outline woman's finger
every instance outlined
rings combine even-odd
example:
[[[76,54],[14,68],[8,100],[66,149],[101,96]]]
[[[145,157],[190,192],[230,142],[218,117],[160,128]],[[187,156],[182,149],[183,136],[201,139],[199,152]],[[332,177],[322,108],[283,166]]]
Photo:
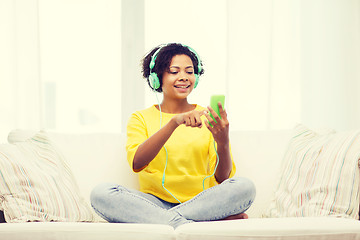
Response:
[[[201,116],[204,115],[204,111],[191,111],[189,112],[184,114],[184,119],[185,119],[184,123],[186,126],[197,127],[202,127],[202,123]]]
[[[216,112],[210,107],[212,106],[208,106],[208,108],[211,114],[212,115],[215,122],[215,123],[219,123],[220,119],[220,118]]]
[[[208,122],[210,121],[204,121],[205,126],[208,128],[211,133],[212,133],[213,129],[210,124],[212,124]],[[210,118],[212,119],[211,116]]]
[[[202,128],[200,127],[202,127],[202,123],[201,116],[203,113],[202,112],[198,112],[195,116],[196,127]]]
[[[227,119],[227,114],[221,103],[222,102],[218,102],[219,111],[221,119]]]
[[[208,126],[212,128],[214,126],[215,122],[214,120],[210,115],[208,111],[204,111],[204,114],[208,121],[205,121],[205,123],[210,123],[206,126]]]

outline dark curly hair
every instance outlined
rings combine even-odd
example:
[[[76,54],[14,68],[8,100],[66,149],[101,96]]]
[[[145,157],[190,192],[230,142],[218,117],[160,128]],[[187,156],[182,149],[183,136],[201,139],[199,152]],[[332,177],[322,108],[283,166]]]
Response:
[[[162,79],[163,73],[169,69],[172,58],[177,55],[185,55],[189,56],[192,61],[194,68],[194,73],[200,76],[204,73],[202,62],[188,47],[178,43],[171,43],[164,46],[162,45],[158,46],[153,49],[147,54],[145,56],[142,60],[142,73],[144,78],[146,78],[149,85],[152,89],[158,92],[162,92]],[[153,55],[160,47],[161,49],[157,55],[155,62],[155,65],[151,71],[156,73],[159,79],[160,83],[160,87],[157,89],[153,89],[150,84],[149,80],[150,70],[149,66]],[[201,70],[198,69],[199,61],[200,61]]]

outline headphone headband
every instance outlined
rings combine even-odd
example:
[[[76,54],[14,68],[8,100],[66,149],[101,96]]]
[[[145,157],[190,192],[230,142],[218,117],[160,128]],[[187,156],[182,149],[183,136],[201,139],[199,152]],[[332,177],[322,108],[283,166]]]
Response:
[[[160,88],[160,81],[156,73],[152,71],[155,66],[155,61],[159,53],[162,49],[171,44],[163,44],[158,48],[152,56],[151,59],[149,66],[150,69],[149,82],[152,88],[155,90],[159,88]],[[188,50],[194,54],[197,59],[198,64],[197,66],[198,70],[198,74],[194,74],[195,76],[195,81],[194,88],[196,88],[198,84],[199,80],[199,74],[201,71],[202,70],[200,57],[198,55],[194,49],[190,47],[183,44],[181,44],[182,46],[187,48]]]

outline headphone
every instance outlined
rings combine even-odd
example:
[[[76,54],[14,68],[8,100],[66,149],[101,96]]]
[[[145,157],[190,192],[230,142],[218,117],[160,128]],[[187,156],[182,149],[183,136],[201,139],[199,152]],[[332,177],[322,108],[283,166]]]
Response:
[[[169,45],[170,44],[166,44],[161,46],[160,46],[158,50],[152,55],[151,60],[149,66],[150,70],[150,74],[148,78],[149,80],[150,85],[153,90],[160,88],[160,81],[157,75],[157,73],[153,72],[152,73],[154,66],[155,68],[155,61],[160,51],[165,47]],[[196,56],[198,63],[198,67],[197,65],[198,70],[198,74],[193,74],[195,75],[195,79],[194,88],[196,88],[198,84],[199,80],[199,73],[200,73],[202,69],[200,57],[198,55],[195,50],[188,46],[181,44],[182,46],[187,48],[190,51]]]

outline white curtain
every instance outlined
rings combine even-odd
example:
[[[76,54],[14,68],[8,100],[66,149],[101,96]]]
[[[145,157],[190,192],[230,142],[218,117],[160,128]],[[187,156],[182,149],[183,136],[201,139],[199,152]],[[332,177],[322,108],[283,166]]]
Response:
[[[108,1],[95,0],[89,1],[75,0],[0,0],[0,115],[0,142],[6,142],[7,134],[13,129],[17,128],[37,130],[42,128],[63,131],[104,131],[119,132],[121,124],[121,84],[121,1],[114,0]]]
[[[324,0],[308,1],[300,1],[301,13],[301,81],[302,105],[301,109],[302,121],[315,126],[326,125],[342,130],[360,128],[360,53],[360,0],[349,0],[345,1],[337,0]]]
[[[41,97],[39,40],[38,27],[38,4],[37,0],[2,0],[0,3],[0,96],[0,141],[5,143],[7,135],[10,130],[15,128],[38,129],[42,128],[41,113]]]
[[[178,0],[136,1],[135,10],[144,8],[144,21],[137,21],[129,24],[138,29],[144,28],[144,32],[139,32],[142,41],[134,41],[137,33],[129,28],[122,27],[121,11],[126,12],[118,1],[4,0],[0,0],[0,141],[4,142],[9,131],[15,128],[37,129],[46,128],[76,129],[85,127],[91,131],[113,130],[125,125],[128,113],[156,102],[154,94],[146,90],[148,88],[139,75],[132,77],[130,73],[137,73],[141,53],[137,52],[138,57],[129,58],[133,51],[125,51],[123,56],[122,48],[148,50],[158,44],[171,41],[182,42],[195,48],[203,58],[206,72],[191,100],[206,106],[212,93],[226,93],[226,105],[233,130],[256,130],[290,128],[300,122],[312,127],[330,127],[340,130],[360,128],[360,30],[360,0],[230,0],[224,1],[210,0],[184,1],[178,6]],[[139,93],[146,92],[146,96],[127,101],[126,88],[139,88]],[[91,113],[83,123],[79,119],[79,113]],[[174,11],[186,14],[186,18],[174,18]],[[123,32],[132,34],[130,38],[121,43]],[[68,86],[61,89],[65,79],[69,82]],[[131,8],[131,2],[127,0],[124,6]],[[67,19],[61,19],[63,13],[67,14]],[[49,98],[57,101],[50,104]],[[53,92],[56,87],[56,100]],[[126,104],[126,111],[121,111]],[[53,83],[50,87],[45,83]],[[126,63],[131,58],[131,64]]]
[[[360,128],[360,100],[358,92],[360,87],[360,0],[258,0],[248,1],[228,0],[229,43],[228,47],[229,81],[230,112],[235,126],[240,129],[267,129],[290,128],[299,122],[315,128],[330,127],[340,130]]]

